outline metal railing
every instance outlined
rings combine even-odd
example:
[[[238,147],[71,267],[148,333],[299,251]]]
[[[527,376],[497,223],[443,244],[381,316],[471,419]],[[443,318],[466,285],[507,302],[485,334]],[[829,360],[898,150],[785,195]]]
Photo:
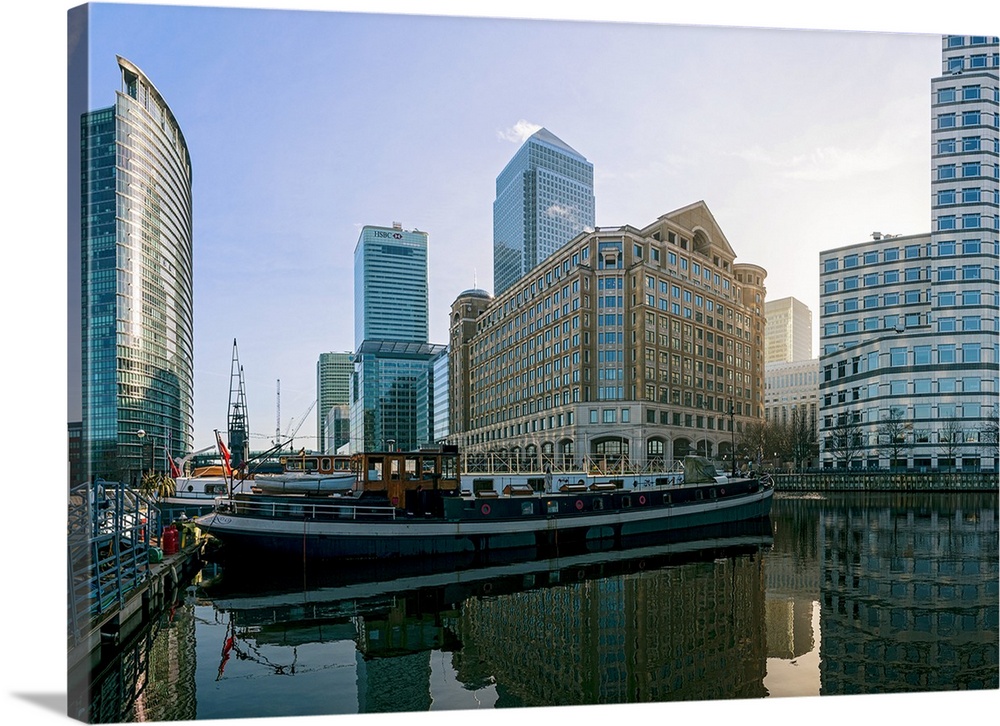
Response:
[[[297,501],[288,497],[269,499],[255,494],[253,499],[238,499],[220,498],[216,500],[215,511],[224,514],[231,514],[270,519],[354,520],[362,518],[395,519],[397,510],[392,506],[354,503],[344,504],[331,504]]]
[[[98,481],[79,485],[70,490],[68,517],[68,564],[67,573],[68,637],[71,645],[75,645],[86,633],[92,623],[124,606],[129,595],[146,582],[148,574],[150,537],[159,534],[159,512],[152,500],[140,493],[112,482]]]

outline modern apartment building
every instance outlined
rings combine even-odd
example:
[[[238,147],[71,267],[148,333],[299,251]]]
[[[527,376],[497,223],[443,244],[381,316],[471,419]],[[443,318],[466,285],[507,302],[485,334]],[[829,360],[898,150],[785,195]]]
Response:
[[[467,381],[468,420],[453,415],[452,439],[473,456],[497,455],[525,467],[549,464],[559,467],[636,465],[662,468],[695,451],[724,461],[746,424],[764,419],[764,270],[757,265],[735,263],[736,255],[704,201],[666,214],[646,227],[602,228],[578,235],[516,284],[494,298],[468,294],[453,305],[450,347],[466,374],[451,379]]]
[[[431,441],[432,402],[430,389],[431,361],[444,348],[428,344],[428,237],[426,232],[404,230],[398,222],[389,227],[365,226],[362,230],[355,251],[355,341],[354,370],[351,385],[351,451],[356,452],[392,446],[401,450],[412,450]]]
[[[792,296],[766,302],[765,311],[767,322],[765,330],[765,363],[785,363],[809,360],[813,358],[812,347],[813,336],[812,311],[801,301]]]
[[[125,58],[117,58],[122,80],[113,106],[85,113],[81,118],[82,356],[82,469],[84,475],[132,481],[151,467],[164,472],[166,455],[177,457],[193,449],[194,396],[193,389],[192,171],[188,148],[179,124],[161,94],[141,70]]]
[[[349,415],[344,415],[350,404],[350,387],[353,370],[353,356],[351,352],[328,352],[321,353],[317,362],[317,441],[321,451],[327,453],[335,453],[336,449],[349,441]],[[336,407],[340,410],[337,416],[330,420],[330,411]],[[336,423],[337,431],[330,431],[331,421]]]
[[[907,236],[873,234],[871,241],[821,253],[821,460],[824,467],[996,468],[996,445],[985,432],[996,423],[1000,363],[997,340],[1000,293],[998,278],[998,187],[1000,180],[998,128],[1000,124],[998,38],[983,36],[943,36],[942,75],[932,80],[931,233]]]
[[[494,290],[498,295],[513,285],[532,269],[579,233],[594,226],[595,208],[593,185],[593,166],[582,155],[543,127],[524,143],[497,178],[494,206]]]

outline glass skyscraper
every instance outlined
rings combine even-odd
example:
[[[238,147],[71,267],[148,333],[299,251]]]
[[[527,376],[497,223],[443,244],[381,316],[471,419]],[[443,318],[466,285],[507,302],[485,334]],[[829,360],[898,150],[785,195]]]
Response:
[[[444,346],[429,346],[428,259],[428,240],[426,232],[405,230],[396,222],[392,227],[364,226],[355,249],[355,340],[354,371],[351,386],[351,451],[355,452],[393,447],[399,450],[412,450],[431,441],[431,362]]]
[[[427,342],[429,331],[428,276],[428,237],[426,232],[405,230],[397,223],[390,227],[364,226],[355,249],[354,286],[355,350],[366,340],[384,340],[418,342]]]
[[[82,347],[82,467],[86,475],[131,480],[151,467],[163,472],[166,452],[173,458],[192,450],[194,413],[193,374],[192,183],[191,164],[185,139],[168,105],[143,72],[126,59],[117,58],[122,81],[113,106],[84,114],[81,119]]]
[[[824,467],[996,468],[997,446],[988,433],[1000,391],[1000,353],[997,342],[1000,296],[999,276],[1000,184],[1000,99],[998,37],[949,35],[942,38],[942,75],[931,81],[931,233],[901,237],[874,233],[872,241],[821,253],[821,460]]]
[[[332,453],[349,439],[349,431],[330,431],[330,412],[335,407],[343,407],[346,412],[350,402],[350,383],[353,370],[352,354],[348,352],[329,352],[320,354],[317,364],[317,399],[318,403],[317,426],[317,439],[319,450]],[[338,422],[340,418],[334,417],[333,421]],[[333,447],[327,446],[330,441]]]
[[[595,226],[595,203],[593,187],[593,165],[575,150],[543,127],[525,142],[497,178],[494,206],[494,294],[498,295],[513,285],[529,271],[578,234]]]

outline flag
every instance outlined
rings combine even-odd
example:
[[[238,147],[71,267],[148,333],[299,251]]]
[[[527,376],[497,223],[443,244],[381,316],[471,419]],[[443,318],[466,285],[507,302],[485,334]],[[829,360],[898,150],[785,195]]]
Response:
[[[169,452],[164,446],[164,453],[166,454],[167,460],[169,464],[170,472],[171,477],[175,479],[180,477],[181,473],[174,460],[169,456]]]
[[[231,477],[232,473],[230,453],[223,442],[220,434],[218,430],[215,430],[219,452],[223,459],[224,470],[227,477]]]

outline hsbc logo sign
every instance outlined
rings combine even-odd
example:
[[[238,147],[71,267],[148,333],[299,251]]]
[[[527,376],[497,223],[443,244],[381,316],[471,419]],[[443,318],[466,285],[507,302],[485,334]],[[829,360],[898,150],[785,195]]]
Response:
[[[403,239],[403,236],[401,232],[395,231],[374,230],[372,235],[376,238],[392,239],[399,240]]]

